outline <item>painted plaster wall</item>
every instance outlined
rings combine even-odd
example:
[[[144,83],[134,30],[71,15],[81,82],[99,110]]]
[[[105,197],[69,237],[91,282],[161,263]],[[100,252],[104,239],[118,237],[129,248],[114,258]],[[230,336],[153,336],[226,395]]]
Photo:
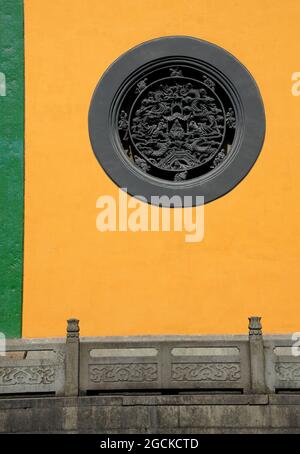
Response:
[[[246,333],[245,319],[250,314],[263,315],[265,332],[299,332],[299,195],[299,127],[300,97],[292,96],[292,73],[299,70],[299,30],[300,5],[297,0],[288,0],[283,7],[279,0],[228,1],[214,0],[142,0],[118,0],[111,2],[104,0],[59,0],[53,1],[25,0],[25,157],[25,243],[24,268],[23,335],[32,337],[64,335],[65,319],[74,316],[81,320],[82,335],[113,335],[195,333]],[[242,183],[227,195],[205,207],[205,236],[203,242],[193,244],[184,242],[184,233],[136,233],[124,232],[101,233],[96,230],[96,199],[103,194],[118,196],[118,190],[97,163],[90,146],[87,125],[87,114],[92,93],[101,75],[112,61],[128,49],[148,39],[174,34],[195,36],[220,45],[236,56],[250,71],[259,85],[266,109],[267,133],[262,153],[254,167]]]

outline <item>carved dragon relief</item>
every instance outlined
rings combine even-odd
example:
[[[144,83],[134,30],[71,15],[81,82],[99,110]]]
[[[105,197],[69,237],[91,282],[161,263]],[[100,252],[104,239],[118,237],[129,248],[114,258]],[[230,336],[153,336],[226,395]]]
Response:
[[[189,179],[188,171],[210,162],[209,169],[213,169],[223,161],[227,154],[227,150],[222,146],[224,139],[226,128],[235,129],[236,125],[235,113],[231,106],[226,111],[220,99],[215,92],[216,83],[205,75],[202,76],[202,80],[198,82],[183,76],[182,70],[176,66],[175,68],[169,68],[170,76],[147,86],[148,79],[144,78],[138,82],[134,92],[138,96],[127,111],[121,108],[118,119],[118,128],[122,144],[129,159],[145,173],[151,174],[151,169],[156,168],[169,173],[167,178],[176,182]]]

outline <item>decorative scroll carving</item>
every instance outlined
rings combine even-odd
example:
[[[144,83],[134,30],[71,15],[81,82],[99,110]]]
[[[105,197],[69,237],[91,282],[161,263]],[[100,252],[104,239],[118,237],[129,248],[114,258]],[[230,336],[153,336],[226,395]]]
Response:
[[[240,380],[241,376],[240,365],[236,363],[203,363],[199,364],[177,363],[172,363],[172,380],[177,381],[236,381]]]
[[[158,377],[158,373],[157,364],[142,364],[133,363],[129,364],[122,364],[100,365],[89,365],[89,375],[90,381],[95,383],[106,382],[142,382],[157,381]]]
[[[200,70],[183,67],[179,65],[150,73],[136,84],[134,89],[126,94],[120,107],[117,122],[118,131],[125,155],[144,173],[170,181],[181,182],[203,175],[222,163],[229,151],[233,140],[236,123],[235,111],[229,98],[222,87]]]
[[[0,367],[0,386],[17,385],[32,385],[49,384],[54,383],[55,379],[55,371],[54,366],[46,365],[41,366],[13,367]]]
[[[275,371],[278,379],[282,381],[300,381],[300,364],[294,363],[279,363],[275,365]]]

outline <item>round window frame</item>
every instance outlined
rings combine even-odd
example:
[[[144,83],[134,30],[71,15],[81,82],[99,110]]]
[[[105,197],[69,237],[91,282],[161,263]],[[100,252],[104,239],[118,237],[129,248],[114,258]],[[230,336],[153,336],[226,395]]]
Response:
[[[176,196],[190,196],[185,202],[183,206],[196,206],[202,198],[196,196],[204,196],[204,203],[208,203],[226,194],[236,187],[246,176],[253,166],[261,152],[265,135],[265,114],[263,102],[256,82],[245,66],[231,54],[224,49],[214,44],[196,38],[184,36],[172,36],[159,38],[143,43],[126,52],[111,64],[98,82],[91,101],[88,118],[90,140],[95,155],[102,168],[119,188],[125,188],[129,194],[147,201],[156,204],[155,198],[165,196],[169,198]],[[143,68],[151,68],[157,61],[171,58],[180,60],[188,58],[196,60],[213,71],[223,79],[234,94],[232,100],[239,109],[242,120],[238,125],[232,151],[222,164],[210,172],[196,179],[178,183],[169,182],[149,176],[141,172],[122,155],[117,137],[118,133],[117,128],[113,128],[112,115],[118,94],[126,82],[137,74],[142,74]],[[170,206],[168,200],[161,199],[159,206]],[[183,202],[178,204],[176,197],[172,206],[182,206]]]

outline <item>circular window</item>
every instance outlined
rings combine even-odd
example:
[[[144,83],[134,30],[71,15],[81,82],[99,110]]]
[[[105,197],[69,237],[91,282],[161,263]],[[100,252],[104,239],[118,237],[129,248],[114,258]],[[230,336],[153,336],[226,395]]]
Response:
[[[191,206],[197,203],[196,196],[203,196],[206,203],[223,195],[232,189],[245,177],[257,158],[262,146],[265,132],[265,121],[263,105],[256,83],[244,66],[230,54],[215,45],[194,38],[184,37],[166,37],[147,42],[127,52],[111,65],[100,80],[92,99],[89,114],[89,129],[92,146],[99,163],[118,186],[126,189],[131,196],[144,197],[150,204],[153,198],[162,197],[160,205],[164,205],[164,196],[190,196]]]

